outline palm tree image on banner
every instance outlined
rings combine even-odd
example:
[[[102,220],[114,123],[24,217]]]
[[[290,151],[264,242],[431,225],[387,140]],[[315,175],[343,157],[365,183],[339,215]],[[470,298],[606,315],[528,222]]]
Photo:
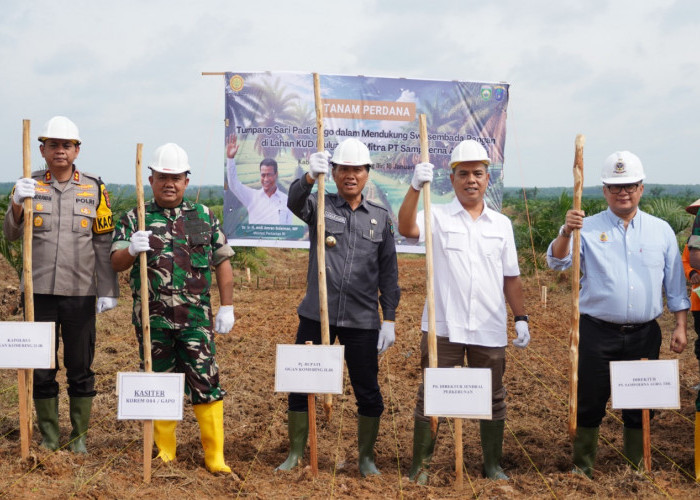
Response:
[[[411,181],[414,165],[420,161],[418,115],[426,114],[431,162],[435,165],[434,181],[431,185],[432,203],[449,203],[454,195],[450,180],[449,160],[453,148],[464,139],[475,139],[485,147],[492,161],[489,168],[490,180],[485,199],[490,208],[501,211],[504,153],[509,84],[502,83],[466,82],[356,76],[320,75],[324,122],[324,148],[332,153],[337,144],[350,137],[357,138],[367,145],[373,163],[369,180],[363,193],[366,198],[386,207],[395,223],[398,210]],[[266,246],[308,248],[308,227],[285,207],[290,183],[307,172],[309,156],[317,150],[313,85],[313,74],[284,72],[230,73],[225,74],[225,101],[226,123],[224,141],[224,231],[231,244],[238,246]],[[397,249],[404,252],[422,252],[422,246],[396,235]],[[326,192],[336,192],[334,184],[330,178],[326,185]]]

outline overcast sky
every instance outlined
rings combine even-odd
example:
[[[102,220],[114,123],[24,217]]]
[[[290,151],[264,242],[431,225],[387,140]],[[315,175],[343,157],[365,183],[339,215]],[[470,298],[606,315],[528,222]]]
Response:
[[[155,148],[165,142],[177,142],[189,152],[194,184],[223,184],[224,89],[223,76],[201,76],[202,72],[247,71],[284,71],[510,83],[505,160],[505,186],[571,186],[575,134],[585,133],[585,185],[598,185],[603,158],[615,150],[628,149],[641,157],[650,183],[700,184],[700,85],[700,2],[693,0],[561,0],[451,1],[431,0],[261,1],[39,0],[4,0],[0,25],[0,64],[3,74],[0,95],[0,148],[5,152],[0,181],[12,181],[22,174],[22,119],[31,119],[33,167],[44,166],[35,139],[46,119],[58,114],[68,115],[79,126],[83,144],[77,164],[82,169],[101,175],[107,183],[134,183],[135,144],[143,142],[145,163]]]

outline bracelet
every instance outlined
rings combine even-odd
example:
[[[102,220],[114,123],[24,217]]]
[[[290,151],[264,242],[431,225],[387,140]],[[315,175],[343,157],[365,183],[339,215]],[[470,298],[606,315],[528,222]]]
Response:
[[[560,229],[558,234],[563,237],[565,238],[569,238],[571,237],[571,233],[566,233],[565,230],[566,225],[562,225]]]

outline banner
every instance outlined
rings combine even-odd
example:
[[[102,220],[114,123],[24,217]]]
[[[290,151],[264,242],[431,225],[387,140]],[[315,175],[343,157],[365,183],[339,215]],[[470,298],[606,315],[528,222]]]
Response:
[[[420,159],[418,116],[425,113],[429,138],[430,160],[435,166],[434,181],[431,186],[432,204],[449,203],[454,196],[449,176],[449,161],[452,150],[461,140],[474,139],[483,144],[492,160],[486,203],[500,212],[502,197],[504,151],[509,84],[496,83],[422,80],[357,76],[320,75],[324,122],[324,147],[332,153],[339,142],[351,137],[361,140],[369,148],[373,165],[364,196],[388,208],[396,228],[398,211],[411,181],[414,166]],[[225,75],[226,100],[224,210],[223,228],[230,244],[237,246],[266,246],[308,248],[308,228],[285,207],[289,185],[308,170],[308,157],[318,149],[312,74],[277,72],[248,73],[232,72]],[[396,232],[397,251],[422,252],[423,246],[407,241]],[[330,175],[326,185],[327,192],[337,192]]]

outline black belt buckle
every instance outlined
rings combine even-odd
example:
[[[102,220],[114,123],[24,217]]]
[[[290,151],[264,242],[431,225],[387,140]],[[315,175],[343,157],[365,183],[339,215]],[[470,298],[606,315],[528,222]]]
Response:
[[[631,332],[639,329],[644,325],[636,324],[617,324],[619,325],[614,325],[623,333]]]

